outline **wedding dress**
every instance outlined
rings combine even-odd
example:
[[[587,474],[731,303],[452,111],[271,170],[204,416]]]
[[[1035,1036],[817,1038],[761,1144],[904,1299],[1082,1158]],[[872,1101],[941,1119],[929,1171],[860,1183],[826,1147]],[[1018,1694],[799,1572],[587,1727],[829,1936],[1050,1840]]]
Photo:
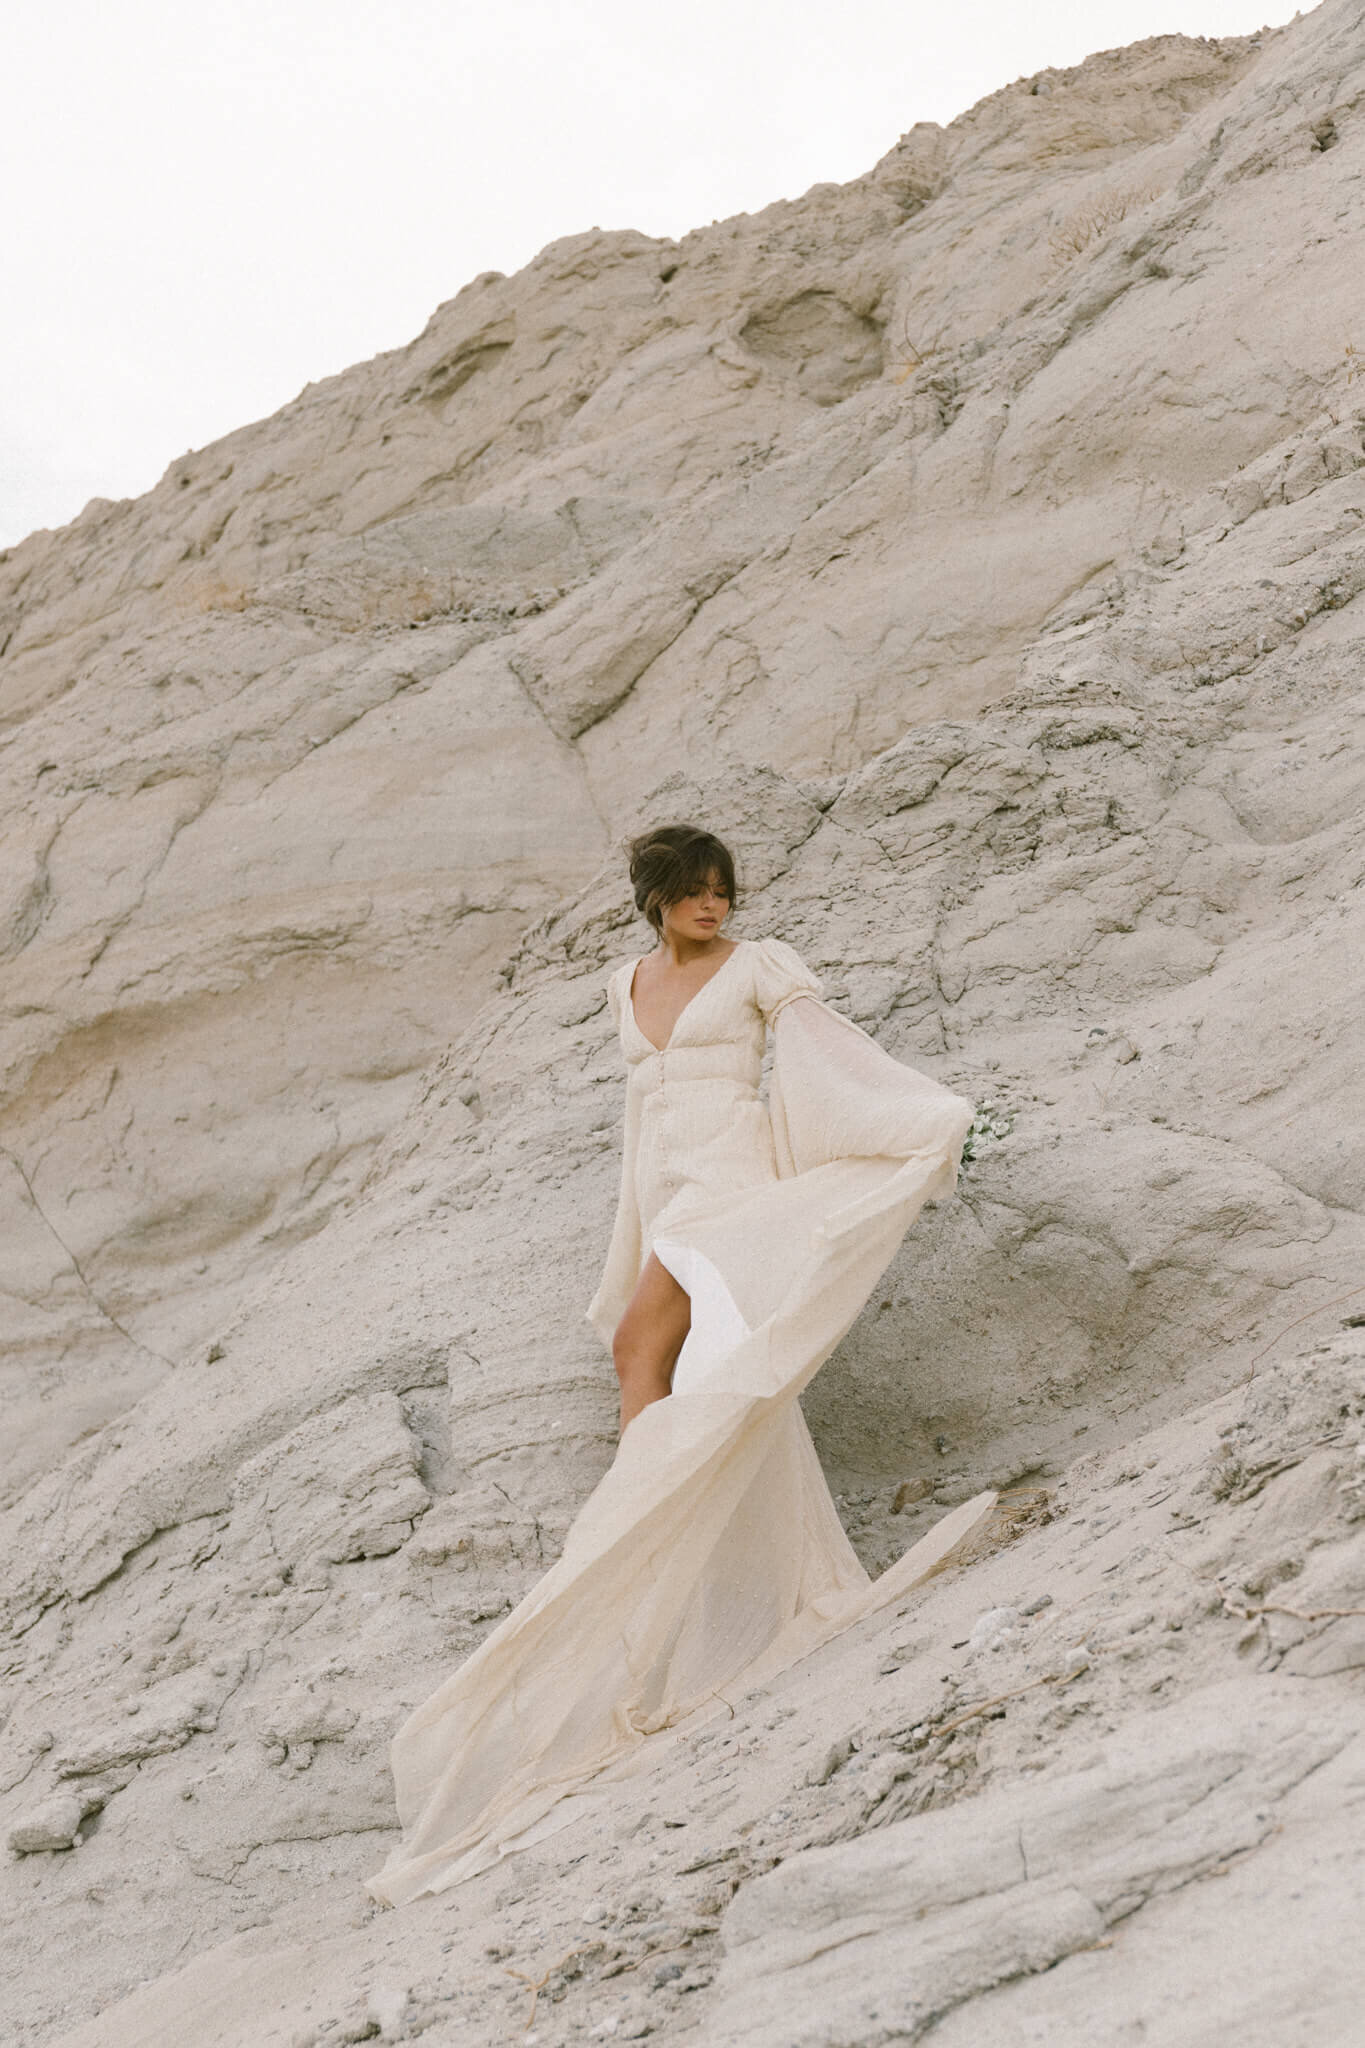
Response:
[[[562,1556],[528,1596],[398,1731],[391,1753],[403,1839],[367,1888],[389,1904],[446,1888],[570,1820],[618,1777],[642,1767],[682,1723],[717,1713],[871,1610],[903,1595],[939,1563],[994,1504],[988,1493],[953,1511],[881,1578],[869,1580],[843,1532],[796,1398],[845,1333],[923,1204],[952,1195],[972,1104],[882,1051],[868,1035],[819,1001],[819,982],[786,943],[743,939],[683,1009],[662,1049],[639,1030],[631,998],[636,959],[612,973],[607,995],[628,1065],[621,1192],[604,1276],[587,1314],[608,1343],[652,1250],[690,1295],[692,1321],[667,1398],[650,1404],[628,1425],[614,1462],[571,1525]],[[766,1107],[759,1086],[766,1028],[773,1029],[773,1064]]]

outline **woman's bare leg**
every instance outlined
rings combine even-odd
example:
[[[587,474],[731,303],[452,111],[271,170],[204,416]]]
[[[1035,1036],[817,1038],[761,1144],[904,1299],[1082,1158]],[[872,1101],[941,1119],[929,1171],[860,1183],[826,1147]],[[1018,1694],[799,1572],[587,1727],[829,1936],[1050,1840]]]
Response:
[[[620,1385],[620,1433],[643,1407],[670,1394],[673,1370],[690,1326],[690,1301],[686,1292],[652,1253],[613,1338],[613,1355]]]

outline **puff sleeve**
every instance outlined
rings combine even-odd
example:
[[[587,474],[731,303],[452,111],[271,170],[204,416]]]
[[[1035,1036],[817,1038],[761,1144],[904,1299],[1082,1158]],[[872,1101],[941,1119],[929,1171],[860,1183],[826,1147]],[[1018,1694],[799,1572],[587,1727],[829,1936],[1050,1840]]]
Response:
[[[778,1015],[789,1003],[806,996],[820,997],[821,984],[817,976],[807,967],[793,947],[780,939],[768,938],[755,945],[754,978],[755,1002],[766,1023],[771,1026]]]
[[[613,969],[606,982],[606,995],[609,1012],[614,1026],[619,1034],[621,1027],[625,985],[624,977],[628,969],[633,973],[633,963],[627,963]]]

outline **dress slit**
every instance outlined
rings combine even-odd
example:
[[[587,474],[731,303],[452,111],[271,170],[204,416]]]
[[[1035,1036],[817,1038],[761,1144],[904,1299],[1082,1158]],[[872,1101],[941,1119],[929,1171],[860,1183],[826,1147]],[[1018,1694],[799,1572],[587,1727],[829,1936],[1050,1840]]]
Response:
[[[652,1245],[653,1254],[690,1297],[691,1325],[674,1367],[671,1392],[676,1396],[692,1390],[722,1366],[727,1355],[752,1334],[717,1266],[702,1253],[686,1244],[657,1238]]]

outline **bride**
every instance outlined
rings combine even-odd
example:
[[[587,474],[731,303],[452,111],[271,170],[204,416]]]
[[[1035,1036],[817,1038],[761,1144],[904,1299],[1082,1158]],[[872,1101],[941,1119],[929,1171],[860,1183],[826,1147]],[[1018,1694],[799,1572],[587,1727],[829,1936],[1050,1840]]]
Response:
[[[865,1573],[842,1530],[796,1398],[848,1329],[923,1204],[951,1196],[973,1105],[890,1055],[819,999],[819,982],[787,943],[727,936],[736,893],[734,861],[721,840],[694,825],[668,825],[642,835],[629,849],[633,896],[657,943],[610,975],[606,996],[628,1067],[621,1193],[603,1278],[587,1314],[612,1349],[621,1393],[618,1455],[571,1527],[561,1559],[465,1663],[400,1727],[391,1751],[403,1839],[367,1888],[390,1905],[444,1889],[565,1824],[685,1723],[696,1725],[927,1575],[994,1503],[986,1494],[954,1511],[876,1582]],[[772,1032],[773,1064],[766,1106],[759,1091],[766,1033]]]

